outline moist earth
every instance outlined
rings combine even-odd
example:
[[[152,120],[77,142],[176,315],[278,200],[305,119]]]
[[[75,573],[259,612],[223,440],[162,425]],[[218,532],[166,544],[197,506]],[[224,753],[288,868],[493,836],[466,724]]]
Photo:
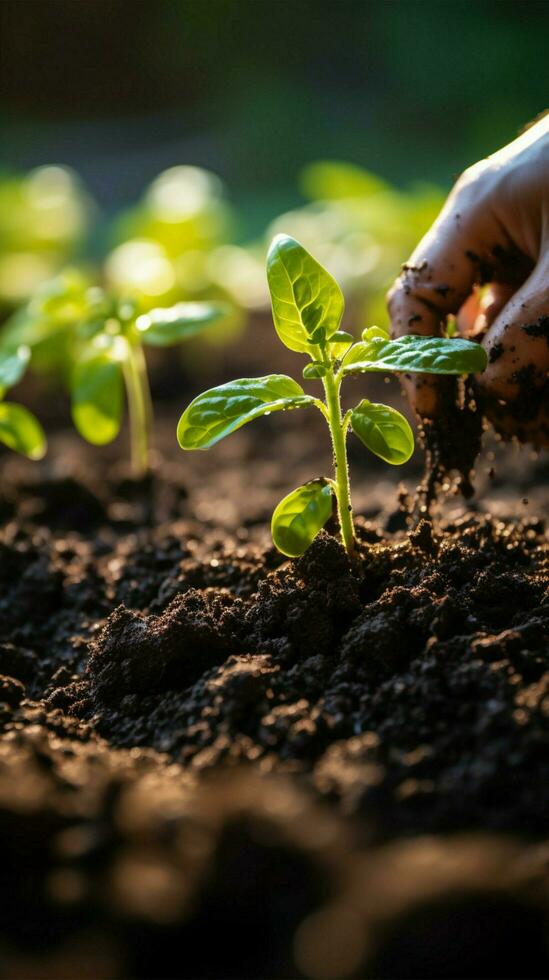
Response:
[[[330,525],[300,560],[286,561],[271,545],[266,526],[267,510],[289,478],[269,457],[278,453],[296,478],[316,476],[317,459],[292,422],[271,440],[244,434],[220,456],[202,456],[192,477],[162,461],[147,481],[134,481],[120,464],[100,464],[67,435],[63,446],[80,463],[61,472],[6,462],[1,496],[0,565],[0,976],[77,976],[103,977],[204,976],[341,977],[546,976],[549,663],[548,555],[543,515],[521,501],[527,485],[535,495],[544,464],[507,462],[513,496],[490,507],[454,501],[441,512],[415,511],[410,487],[387,486],[384,468],[358,481],[357,557],[350,562]]]

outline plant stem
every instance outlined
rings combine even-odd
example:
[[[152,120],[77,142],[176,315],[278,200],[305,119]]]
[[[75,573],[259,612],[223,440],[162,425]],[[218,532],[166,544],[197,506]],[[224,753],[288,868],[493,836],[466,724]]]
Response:
[[[335,378],[331,364],[323,381],[326,398],[326,404],[334,454],[335,486],[339,520],[343,541],[348,554],[352,556],[355,550],[355,536],[353,524],[345,433],[340,402],[340,379]]]
[[[145,358],[141,342],[133,340],[127,340],[127,356],[123,363],[123,370],[128,402],[130,433],[131,461],[133,471],[135,476],[142,477],[149,471],[149,453],[152,417],[152,406]]]

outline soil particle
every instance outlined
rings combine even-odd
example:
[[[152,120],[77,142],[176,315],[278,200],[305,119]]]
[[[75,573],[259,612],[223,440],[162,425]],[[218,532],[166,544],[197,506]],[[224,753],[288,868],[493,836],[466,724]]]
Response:
[[[433,555],[436,551],[436,544],[433,537],[433,532],[432,523],[426,519],[422,519],[414,530],[409,535],[410,541],[414,547],[419,548],[422,552]]]
[[[494,363],[503,355],[504,351],[504,345],[500,342],[495,342],[490,348],[488,358],[490,363]]]
[[[7,705],[11,708],[16,707],[24,697],[25,691],[24,685],[19,681],[13,678],[0,675],[0,705]]]
[[[535,323],[524,325],[521,329],[529,336],[538,338],[543,337],[549,346],[549,316],[541,316]]]

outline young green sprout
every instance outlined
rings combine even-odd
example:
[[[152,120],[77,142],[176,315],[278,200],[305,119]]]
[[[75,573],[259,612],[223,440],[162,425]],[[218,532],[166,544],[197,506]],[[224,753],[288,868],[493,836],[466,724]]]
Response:
[[[163,347],[172,346],[197,335],[218,322],[226,311],[222,306],[204,302],[182,302],[168,308],[158,308],[143,313],[134,300],[121,300],[88,283],[77,270],[66,270],[63,274],[43,287],[26,308],[13,318],[4,335],[4,344],[26,343],[37,360],[66,370],[67,361],[73,420],[78,431],[86,440],[95,445],[108,444],[118,435],[122,421],[125,390],[128,407],[132,469],[138,477],[148,472],[152,416],[152,409],[144,346]]]
[[[101,308],[80,324],[80,331],[86,333],[89,343],[84,346],[76,362],[71,381],[72,414],[75,425],[82,436],[93,444],[104,444],[113,440],[119,432],[122,418],[124,387],[128,406],[132,468],[137,477],[148,472],[152,417],[152,406],[144,346],[163,347],[173,346],[200,333],[218,321],[222,314],[221,308],[209,303],[182,302],[168,308],[159,308],[140,314],[135,302],[113,300],[98,291],[94,302]]]
[[[0,441],[10,449],[35,460],[41,459],[46,451],[46,438],[41,425],[32,413],[21,405],[3,400],[7,390],[19,382],[24,374],[30,358],[30,351],[28,347],[21,345],[12,351],[0,351]]]
[[[361,341],[355,343],[352,335],[340,329],[345,300],[336,281],[296,240],[281,234],[273,240],[267,258],[267,272],[275,328],[281,341],[292,350],[306,355],[311,359],[302,372],[305,379],[318,379],[324,388],[324,399],[308,395],[296,381],[285,375],[238,379],[205,392],[193,400],[180,419],[177,432],[179,445],[186,450],[207,449],[254,418],[277,411],[313,406],[322,413],[330,429],[334,460],[334,476],[317,478],[287,494],[274,511],[271,528],[275,547],[290,558],[303,554],[330,517],[335,496],[342,539],[348,554],[353,555],[355,542],[345,436],[350,428],[368,449],[387,462],[399,465],[409,460],[414,448],[413,433],[405,417],[393,408],[364,399],[343,414],[340,399],[341,384],[348,375],[369,372],[413,372],[462,375],[482,371],[486,365],[486,353],[480,345],[460,339],[407,336],[393,340],[378,326],[364,330]]]

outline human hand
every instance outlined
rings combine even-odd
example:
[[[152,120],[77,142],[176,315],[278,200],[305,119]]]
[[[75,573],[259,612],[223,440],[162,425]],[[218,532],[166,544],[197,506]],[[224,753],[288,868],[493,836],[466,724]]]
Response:
[[[388,297],[393,334],[441,335],[448,314],[455,314],[461,334],[481,340],[490,359],[486,371],[474,380],[484,411],[500,432],[549,447],[549,115],[545,116],[512,143],[466,170],[456,184],[438,218],[404,266]],[[404,377],[404,385],[413,407],[422,418],[435,418],[442,401],[436,379],[421,375]]]

